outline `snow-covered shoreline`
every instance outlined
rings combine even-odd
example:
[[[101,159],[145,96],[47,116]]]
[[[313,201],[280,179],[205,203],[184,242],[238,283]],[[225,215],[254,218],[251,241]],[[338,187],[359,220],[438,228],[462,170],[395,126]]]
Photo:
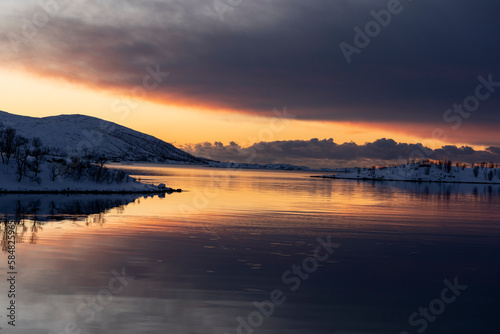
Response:
[[[105,165],[108,159],[105,155],[96,151],[85,150],[79,155],[58,155],[44,145],[39,137],[27,138],[17,133],[16,129],[0,123],[0,194],[11,193],[38,193],[65,194],[74,193],[95,194],[132,193],[155,194],[170,193],[178,190],[168,188],[163,184],[145,184],[131,177],[122,171],[109,169]],[[59,142],[65,141],[58,137]],[[0,116],[5,116],[3,112]]]
[[[333,175],[328,175],[313,176],[311,177],[356,180],[385,181],[410,182],[425,182],[448,183],[487,184],[500,184],[500,168],[496,168],[484,166],[467,167],[461,166],[461,167],[446,165],[413,163],[409,163],[393,167],[367,168],[348,168]]]
[[[67,161],[60,159],[64,162],[54,162],[54,159],[42,163],[36,177],[31,174],[19,180],[17,169],[14,163],[6,164],[0,164],[0,194],[158,194],[178,192],[183,191],[180,189],[175,189],[167,187],[163,184],[156,185],[143,183],[119,171],[111,170],[104,168],[99,172],[99,167],[94,167],[90,165],[69,165]],[[96,180],[96,176],[93,172],[98,172],[102,175]]]

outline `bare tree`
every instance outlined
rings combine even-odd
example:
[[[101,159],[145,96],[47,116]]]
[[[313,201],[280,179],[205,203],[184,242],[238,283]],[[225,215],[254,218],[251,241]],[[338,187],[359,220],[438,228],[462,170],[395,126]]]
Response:
[[[449,173],[451,172],[452,162],[451,160],[445,160],[444,164],[446,172]]]
[[[22,180],[24,176],[27,176],[28,168],[28,157],[30,153],[29,146],[29,140],[21,136],[15,136],[13,143],[14,157],[17,165],[17,169],[16,173],[18,176],[18,183]]]
[[[5,127],[2,122],[1,124],[0,122],[0,154],[2,161],[2,163],[5,163],[5,159],[3,154],[4,150],[4,137]]]
[[[97,164],[98,169],[96,177],[96,182],[101,182],[104,175],[106,174],[107,170],[104,166],[107,161],[108,161],[107,157],[103,154],[93,154],[93,163]]]
[[[53,181],[54,182],[58,176],[64,175],[64,174],[66,171],[66,165],[62,162],[60,162],[52,160],[51,163],[50,167],[50,171],[51,181]]]
[[[5,155],[5,160],[7,164],[9,164],[11,156],[15,153],[15,148],[14,143],[16,136],[16,130],[10,127],[6,127],[2,134],[3,135],[2,142],[3,150],[2,150]]]
[[[32,139],[31,144],[32,145],[31,156],[33,157],[33,161],[31,165],[30,164],[30,168],[34,173],[35,177],[37,177],[40,172],[40,167],[46,154],[48,153],[46,149],[43,147],[41,139],[37,137],[36,137]]]
[[[476,178],[478,177],[479,172],[479,168],[478,166],[474,166],[473,169],[473,173]]]

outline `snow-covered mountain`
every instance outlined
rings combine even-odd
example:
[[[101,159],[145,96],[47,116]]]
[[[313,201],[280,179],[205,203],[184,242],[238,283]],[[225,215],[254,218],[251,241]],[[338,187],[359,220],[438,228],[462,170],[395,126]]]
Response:
[[[122,161],[153,161],[204,164],[210,160],[193,156],[177,148],[172,145],[154,137],[98,118],[82,115],[64,115],[39,118],[16,115],[0,111],[0,122],[17,130],[17,133],[27,138],[40,137],[44,145],[49,148],[53,154],[66,155],[80,155],[86,151],[103,154],[110,159]]]

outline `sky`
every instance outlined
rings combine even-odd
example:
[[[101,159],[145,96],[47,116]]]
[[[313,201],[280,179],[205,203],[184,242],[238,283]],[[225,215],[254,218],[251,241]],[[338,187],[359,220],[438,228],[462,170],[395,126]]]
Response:
[[[466,152],[480,152],[467,159],[487,158],[495,160],[500,142],[498,133],[500,98],[500,22],[497,18],[500,8],[499,1],[446,0],[440,1],[380,0],[272,0],[27,0],[23,1],[3,0],[0,4],[0,111],[39,117],[62,114],[85,114],[109,120],[155,136],[191,152],[218,158],[239,146],[239,152],[258,146],[259,162],[274,161],[280,156],[288,161],[315,161],[316,165],[336,165],[340,162],[367,163],[381,158],[370,151],[344,160],[337,147],[352,148],[352,144],[373,149],[379,145],[419,145],[431,149],[425,155],[462,150],[452,156],[458,159]],[[317,148],[323,142],[329,149]]]

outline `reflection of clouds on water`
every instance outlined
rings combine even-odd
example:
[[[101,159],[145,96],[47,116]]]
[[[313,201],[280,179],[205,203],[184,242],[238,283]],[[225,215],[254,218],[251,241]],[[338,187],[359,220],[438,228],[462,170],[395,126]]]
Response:
[[[91,195],[54,195],[56,194],[36,195],[13,194],[0,196],[0,235],[2,251],[7,251],[7,235],[5,232],[8,224],[13,222],[17,225],[16,232],[16,243],[26,243],[35,244],[38,238],[37,233],[43,229],[43,223],[50,221],[60,221],[65,220],[85,222],[86,225],[101,225],[105,223],[104,214],[112,209],[116,209],[119,213],[123,211],[124,207],[129,204],[135,202],[138,198],[147,197],[135,194]]]

